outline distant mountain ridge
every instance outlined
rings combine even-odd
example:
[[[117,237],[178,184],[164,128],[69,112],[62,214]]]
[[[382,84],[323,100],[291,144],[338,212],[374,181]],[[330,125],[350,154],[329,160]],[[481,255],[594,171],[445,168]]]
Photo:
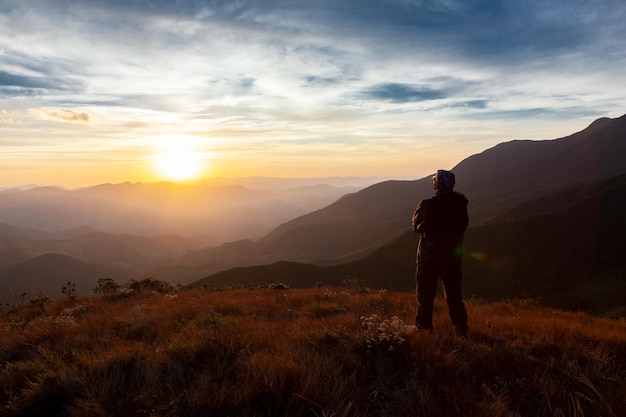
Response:
[[[334,185],[320,183],[321,179],[244,178],[238,180],[261,188],[254,190],[230,183],[225,179],[178,185],[170,183],[138,184],[104,184],[72,190],[55,187],[35,187],[24,190],[15,188],[0,191],[0,301],[10,292],[6,283],[28,282],[32,293],[50,287],[46,282],[51,271],[43,266],[55,265],[69,272],[67,265],[73,265],[76,270],[101,271],[103,265],[110,266],[107,278],[124,280],[129,276],[140,278],[147,276],[150,270],[209,242],[219,242],[226,236],[233,238],[242,234],[253,236],[299,214],[324,205],[358,189],[348,184],[362,184],[369,179],[329,178]],[[50,253],[65,260],[52,265],[41,262]],[[81,289],[83,280],[94,280],[92,275],[76,276],[68,274],[78,280],[75,284]],[[190,237],[184,238],[168,232],[188,232]],[[39,276],[40,285],[28,276]],[[37,265],[42,268],[39,274],[34,273]],[[181,282],[177,277],[172,277],[172,282]],[[140,236],[143,230],[149,236]],[[99,227],[112,232],[104,232]]]
[[[418,201],[433,194],[430,176],[416,181],[388,181],[379,183],[344,197],[328,206],[284,223],[254,243],[242,242],[227,247],[206,249],[183,257],[181,263],[194,263],[194,269],[186,273],[198,274],[204,271],[205,275],[235,266],[266,264],[283,260],[327,265],[341,263],[363,257],[409,229],[410,217]],[[584,130],[569,136],[554,140],[530,141],[517,140],[500,144],[463,160],[452,169],[457,178],[457,189],[469,198],[470,227],[484,224],[496,216],[524,202],[576,185],[626,173],[626,115],[615,119],[604,118],[597,120]],[[176,267],[154,271],[169,277],[177,274]]]
[[[280,179],[274,179],[277,189],[253,190],[236,184],[201,182],[181,184],[167,183],[138,183],[104,184],[71,190],[54,187],[41,187],[24,190],[14,189],[0,190],[0,223],[52,233],[72,229],[86,225],[95,230],[115,234],[128,234],[152,237],[175,234],[200,243],[214,245],[242,238],[258,238],[286,220],[331,203],[347,193],[360,189],[352,186],[335,186],[311,181],[308,185],[285,189]],[[255,180],[269,188],[273,179]]]
[[[470,213],[473,225],[483,222],[504,209],[510,208],[526,200],[550,193],[566,187],[620,175],[626,173],[626,115],[615,119],[601,118],[582,131],[560,139],[539,141],[514,141],[502,143],[479,154],[470,157],[459,163],[453,170],[457,175],[459,186],[470,198]]]

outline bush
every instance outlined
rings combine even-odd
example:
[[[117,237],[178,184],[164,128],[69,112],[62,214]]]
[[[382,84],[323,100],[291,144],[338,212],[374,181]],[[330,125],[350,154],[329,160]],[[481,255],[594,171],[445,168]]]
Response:
[[[77,297],[77,293],[76,284],[71,282],[66,282],[68,283],[64,286],[63,286],[61,291],[68,299],[73,300]]]
[[[156,278],[148,277],[140,281],[133,280],[129,281],[128,286],[130,290],[136,291],[140,291],[144,290],[155,291],[161,293],[167,293],[173,291],[174,287],[168,282],[155,279]]]
[[[96,287],[94,287],[93,292],[96,294],[105,295],[110,294],[114,294],[122,287],[116,283],[113,279],[109,278],[102,278],[98,280]]]

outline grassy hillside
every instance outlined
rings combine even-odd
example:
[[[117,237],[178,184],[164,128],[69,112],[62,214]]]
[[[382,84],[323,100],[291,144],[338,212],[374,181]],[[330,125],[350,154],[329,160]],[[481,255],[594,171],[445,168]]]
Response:
[[[260,289],[194,290],[177,293],[141,292],[52,301],[38,300],[2,312],[0,319],[0,414],[4,416],[320,416],[621,416],[626,415],[626,364],[626,323],[540,308],[528,302],[468,303],[471,332],[467,340],[452,336],[442,301],[436,301],[435,333],[417,333],[407,325],[413,323],[414,294],[342,287],[295,290]]]

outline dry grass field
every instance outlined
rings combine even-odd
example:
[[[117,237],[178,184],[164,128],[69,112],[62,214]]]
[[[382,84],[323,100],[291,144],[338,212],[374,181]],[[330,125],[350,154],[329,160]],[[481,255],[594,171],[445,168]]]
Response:
[[[486,304],[471,300],[467,303],[471,330],[467,340],[452,335],[444,301],[437,300],[434,333],[418,333],[413,329],[414,295],[347,286],[338,288],[282,289],[197,289],[175,292],[137,291],[132,293],[31,301],[2,311],[0,322],[0,416],[214,416],[430,416],[626,416],[626,322],[536,307],[532,302],[516,301]]]

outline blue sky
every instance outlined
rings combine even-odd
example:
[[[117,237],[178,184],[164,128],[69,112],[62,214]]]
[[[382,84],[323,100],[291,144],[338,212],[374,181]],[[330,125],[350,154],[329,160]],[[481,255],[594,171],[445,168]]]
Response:
[[[160,180],[156,162],[168,153],[197,156],[204,176],[371,176],[393,178],[420,178],[440,168],[450,168],[468,156],[504,141],[515,139],[551,139],[575,133],[600,117],[618,117],[626,112],[626,24],[626,3],[620,0],[568,1],[417,0],[341,1],[192,1],[104,0],[60,1],[2,0],[0,10],[0,186],[31,183],[76,186],[107,182]]]

